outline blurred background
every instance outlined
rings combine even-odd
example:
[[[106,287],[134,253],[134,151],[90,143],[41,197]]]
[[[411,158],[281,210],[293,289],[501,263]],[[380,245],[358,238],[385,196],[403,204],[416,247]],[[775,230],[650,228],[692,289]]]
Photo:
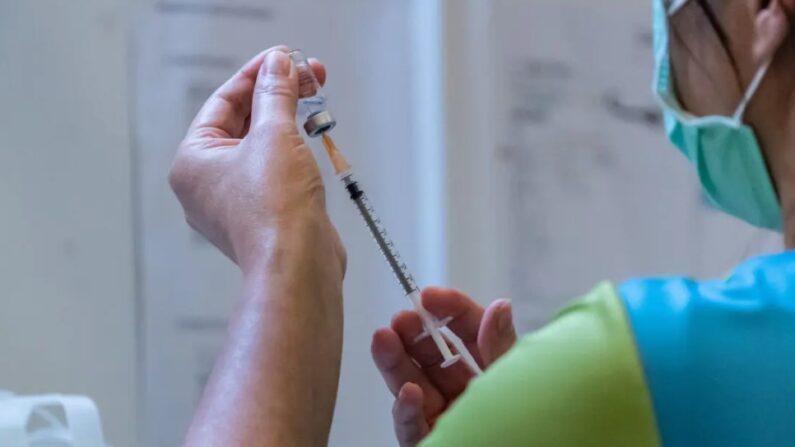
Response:
[[[0,13],[0,388],[23,394],[58,392],[89,395],[99,404],[108,442],[117,447],[178,445],[224,338],[226,319],[238,296],[238,270],[186,226],[165,180],[170,160],[190,120],[208,95],[241,64],[262,49],[284,42],[326,62],[329,74],[326,92],[339,123],[334,137],[350,159],[420,284],[458,286],[483,303],[502,297],[513,298],[517,325],[525,332],[544,323],[555,310],[604,279],[619,281],[634,276],[684,274],[702,278],[724,275],[744,257],[781,248],[778,237],[719,214],[708,205],[683,157],[666,143],[651,90],[650,3],[646,0],[332,0],[81,0],[1,0]],[[345,341],[341,383],[330,446],[392,446],[391,399],[369,358],[370,335],[407,303],[323,157],[318,158],[328,184],[329,210],[349,251],[349,268],[345,286]]]

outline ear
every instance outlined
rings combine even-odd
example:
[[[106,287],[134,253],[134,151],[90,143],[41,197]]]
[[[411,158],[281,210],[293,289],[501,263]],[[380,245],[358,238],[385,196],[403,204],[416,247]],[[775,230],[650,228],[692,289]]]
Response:
[[[757,65],[769,62],[774,56],[791,30],[789,15],[795,13],[795,1],[791,0],[760,0],[759,4],[760,8],[756,14],[755,25],[755,36],[753,46],[753,56]]]

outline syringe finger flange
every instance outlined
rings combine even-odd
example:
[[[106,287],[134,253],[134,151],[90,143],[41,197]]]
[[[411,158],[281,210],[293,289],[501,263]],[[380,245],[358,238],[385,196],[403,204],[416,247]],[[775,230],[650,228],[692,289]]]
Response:
[[[436,320],[435,326],[441,330],[441,329],[445,327],[451,322],[453,321],[453,317],[448,317],[442,320]],[[413,341],[415,343],[421,341],[430,336],[430,333],[426,330],[415,337]]]
[[[463,359],[461,355],[455,354],[457,355],[454,355],[440,364],[441,368],[447,368],[455,364],[460,360]]]

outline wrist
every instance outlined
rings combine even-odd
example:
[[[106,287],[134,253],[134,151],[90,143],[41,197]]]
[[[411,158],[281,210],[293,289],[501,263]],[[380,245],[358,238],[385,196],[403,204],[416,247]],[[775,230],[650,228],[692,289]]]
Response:
[[[326,271],[330,268],[340,265],[335,244],[334,230],[326,214],[305,216],[288,219],[265,226],[234,244],[237,262],[243,273],[245,279],[260,279],[264,276],[312,274],[318,267]]]

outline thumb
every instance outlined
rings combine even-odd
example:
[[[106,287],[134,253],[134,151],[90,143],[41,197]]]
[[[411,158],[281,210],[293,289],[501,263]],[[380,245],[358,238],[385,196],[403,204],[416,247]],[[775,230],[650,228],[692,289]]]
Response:
[[[290,58],[284,51],[270,51],[261,66],[257,77],[253,101],[251,119],[251,128],[255,129],[273,122],[283,122],[287,121],[294,122],[296,113],[298,97],[298,82],[296,70]]]
[[[396,436],[401,447],[415,447],[426,436],[430,430],[428,423],[423,412],[424,400],[424,396],[422,388],[415,383],[407,382],[401,387],[393,407],[393,420],[395,428]]]
[[[488,367],[511,348],[516,341],[516,334],[512,319],[512,306],[510,300],[502,299],[494,302],[485,310],[477,341],[478,347],[482,357],[485,367]]]

